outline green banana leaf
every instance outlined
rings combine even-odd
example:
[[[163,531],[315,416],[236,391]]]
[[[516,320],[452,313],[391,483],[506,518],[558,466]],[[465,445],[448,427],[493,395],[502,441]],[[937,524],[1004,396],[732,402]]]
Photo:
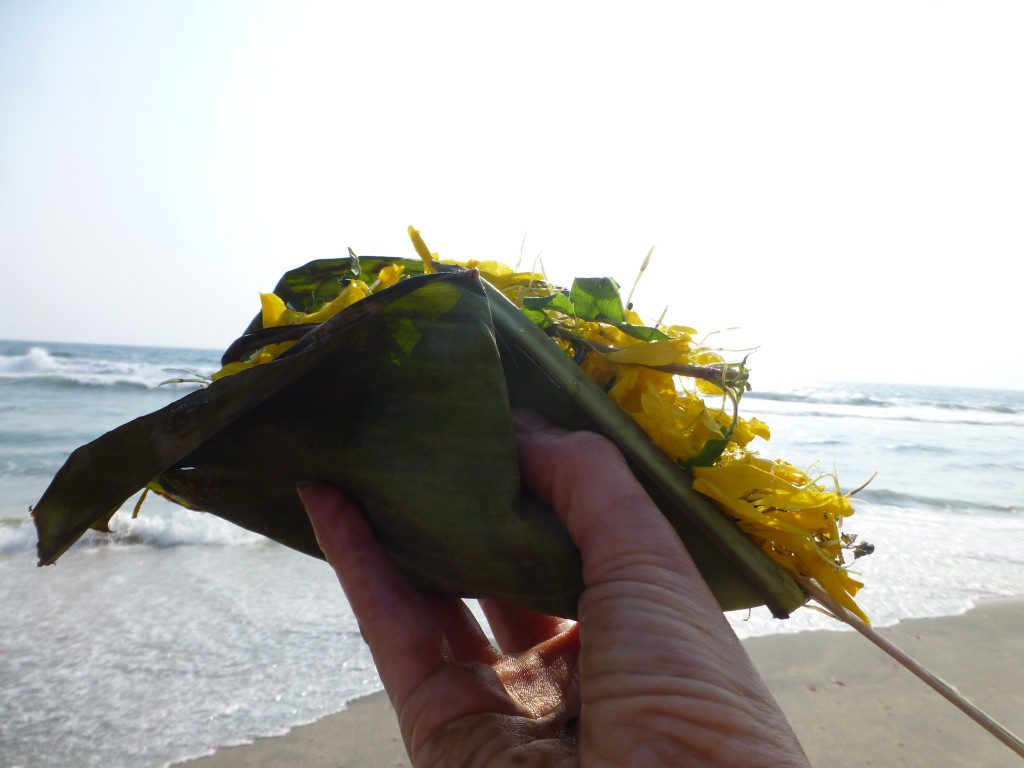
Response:
[[[370,283],[381,267],[398,261],[412,276],[353,305],[320,325],[262,329],[258,317],[223,357],[228,363],[269,342],[302,337],[278,359],[218,380],[160,410],[123,425],[73,452],[34,509],[40,564],[51,564],[90,528],[105,529],[110,518],[133,493],[148,486],[188,508],[204,510],[307,554],[323,557],[294,488],[298,481],[327,481],[357,498],[380,540],[403,571],[418,587],[468,597],[491,597],[560,616],[573,617],[582,587],[579,555],[553,510],[520,489],[511,409],[530,408],[567,428],[596,430],[616,442],[649,492],[680,534],[724,611],[765,604],[781,619],[807,600],[800,588],[706,498],[690,490],[690,475],[665,457],[626,413],[613,403],[545,334],[472,269],[424,275],[419,261],[354,257],[317,261],[285,274],[274,291],[290,305],[301,308],[333,299],[348,280],[359,277]]]

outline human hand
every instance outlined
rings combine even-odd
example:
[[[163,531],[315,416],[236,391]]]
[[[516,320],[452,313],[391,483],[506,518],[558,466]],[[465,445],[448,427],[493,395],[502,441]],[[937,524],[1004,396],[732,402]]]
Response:
[[[584,586],[575,623],[492,601],[480,601],[498,647],[492,645],[465,604],[457,598],[418,591],[411,587],[376,540],[357,506],[335,488],[320,484],[305,486],[300,493],[325,555],[338,574],[397,715],[407,750],[414,766],[803,766],[808,765],[794,734],[743,650],[674,530],[640,486],[615,446],[595,434],[566,432],[531,414],[516,414],[520,469],[525,488],[554,506],[582,555]]]

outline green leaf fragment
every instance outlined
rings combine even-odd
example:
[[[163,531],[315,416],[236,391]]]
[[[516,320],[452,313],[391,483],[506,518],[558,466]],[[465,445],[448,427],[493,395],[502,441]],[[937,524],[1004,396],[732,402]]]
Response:
[[[570,293],[570,299],[575,310],[575,315],[581,319],[589,321],[605,320],[615,323],[625,323],[625,315],[617,283],[608,277],[599,278],[578,278],[574,280]]]
[[[564,293],[555,293],[551,295],[539,297],[524,297],[523,304],[526,309],[535,311],[552,310],[570,317],[576,316],[576,311],[573,302]]]
[[[611,322],[609,323],[627,335],[642,341],[653,341],[668,340],[673,338],[656,328],[644,326],[639,326],[623,322]]]
[[[711,438],[706,441],[700,453],[684,461],[677,462],[683,469],[690,470],[697,467],[711,467],[720,459],[723,453],[728,446],[731,437],[725,437],[721,438]]]

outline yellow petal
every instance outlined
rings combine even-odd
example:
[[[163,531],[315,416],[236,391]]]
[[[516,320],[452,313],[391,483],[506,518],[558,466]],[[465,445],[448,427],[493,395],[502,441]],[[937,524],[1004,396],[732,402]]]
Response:
[[[404,266],[397,264],[392,264],[381,269],[378,274],[379,285],[377,290],[381,290],[390,287],[398,282],[405,270]]]
[[[272,293],[260,293],[261,307],[261,318],[263,328],[268,328],[277,327],[282,324],[281,319],[288,309],[281,298]]]
[[[650,366],[665,366],[687,361],[689,349],[689,344],[684,340],[671,339],[667,340],[639,343],[603,355],[607,360],[622,364],[630,364]]]
[[[331,301],[315,312],[305,316],[301,322],[306,323],[316,323],[323,322],[339,312],[371,294],[369,287],[362,280],[353,280]]]
[[[435,272],[432,262],[436,259],[436,255],[431,253],[427,247],[420,234],[414,227],[409,226],[407,231],[410,238],[417,253],[423,262],[424,266],[424,273],[431,274]]]

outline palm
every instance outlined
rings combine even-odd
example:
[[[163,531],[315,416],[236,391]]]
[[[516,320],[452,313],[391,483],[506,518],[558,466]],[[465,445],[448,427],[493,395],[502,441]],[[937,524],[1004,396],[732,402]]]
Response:
[[[419,639],[436,648],[439,640],[445,661],[392,695],[405,742],[415,766],[557,766],[578,764],[576,726],[579,717],[578,634],[575,625],[495,603],[483,605],[503,651],[492,646],[461,602],[423,594]]]

